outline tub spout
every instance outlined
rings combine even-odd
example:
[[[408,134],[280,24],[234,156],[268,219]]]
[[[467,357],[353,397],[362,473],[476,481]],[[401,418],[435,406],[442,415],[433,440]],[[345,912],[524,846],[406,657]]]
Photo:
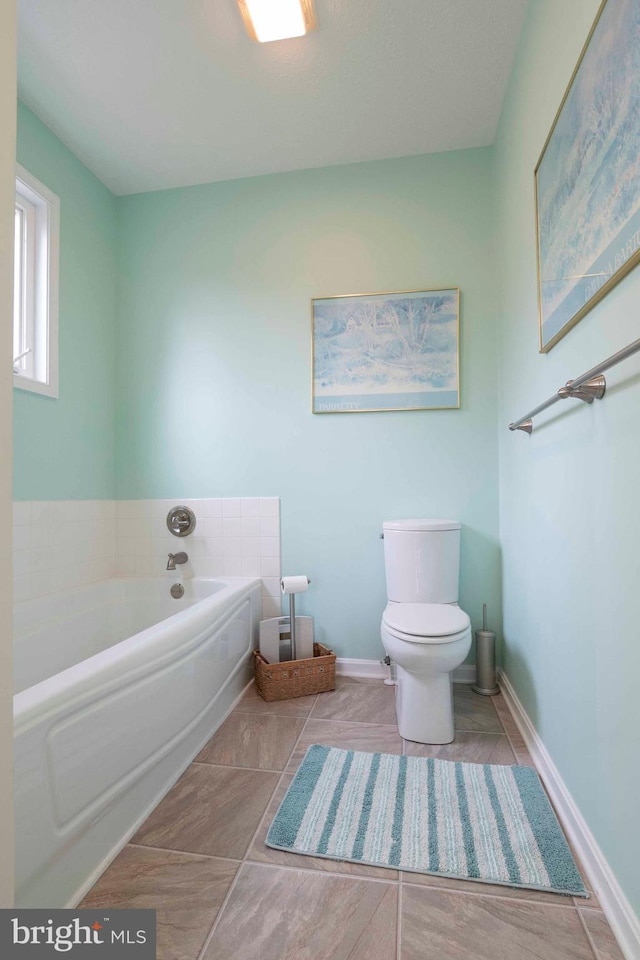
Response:
[[[168,555],[168,560],[166,569],[171,571],[176,569],[176,565],[181,565],[187,563],[188,559],[188,555],[184,552],[180,552],[176,554],[170,553]]]

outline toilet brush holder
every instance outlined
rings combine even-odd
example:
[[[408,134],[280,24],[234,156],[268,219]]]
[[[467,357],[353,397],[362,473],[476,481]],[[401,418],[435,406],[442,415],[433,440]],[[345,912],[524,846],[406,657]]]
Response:
[[[483,604],[483,629],[475,632],[476,643],[476,682],[472,685],[472,689],[475,693],[486,696],[494,696],[500,692],[496,677],[496,636],[495,632],[487,630],[486,613],[486,604]]]
[[[493,631],[479,630],[475,632],[476,644],[476,682],[472,686],[473,692],[486,696],[493,696],[500,692],[496,682],[496,655],[495,651],[496,635]]]

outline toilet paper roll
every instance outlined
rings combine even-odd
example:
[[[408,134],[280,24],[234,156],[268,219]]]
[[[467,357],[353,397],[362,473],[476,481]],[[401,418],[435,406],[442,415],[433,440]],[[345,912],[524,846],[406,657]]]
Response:
[[[280,582],[281,588],[281,593],[284,595],[294,594],[307,591],[310,582],[306,575],[295,576],[283,577]]]

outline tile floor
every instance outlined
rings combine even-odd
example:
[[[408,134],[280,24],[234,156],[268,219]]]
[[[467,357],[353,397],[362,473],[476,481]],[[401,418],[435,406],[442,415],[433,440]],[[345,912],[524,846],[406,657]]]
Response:
[[[263,845],[268,826],[305,750],[312,743],[476,762],[532,764],[530,757],[502,697],[482,698],[463,685],[455,686],[456,738],[453,744],[433,748],[401,740],[395,722],[394,689],[377,682],[338,680],[337,691],[268,705],[251,690],[83,900],[81,907],[146,907],[158,910],[158,960],[497,960],[624,960],[594,895],[589,900],[318,859],[271,850]]]

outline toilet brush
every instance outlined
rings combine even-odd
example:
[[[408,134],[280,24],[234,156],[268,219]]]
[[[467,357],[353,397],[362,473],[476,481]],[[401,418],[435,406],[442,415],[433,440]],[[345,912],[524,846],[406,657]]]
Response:
[[[495,632],[487,630],[486,602],[483,606],[483,629],[475,632],[476,642],[476,683],[472,685],[472,691],[485,696],[493,696],[500,692],[496,680],[496,653],[495,649],[496,639]]]

